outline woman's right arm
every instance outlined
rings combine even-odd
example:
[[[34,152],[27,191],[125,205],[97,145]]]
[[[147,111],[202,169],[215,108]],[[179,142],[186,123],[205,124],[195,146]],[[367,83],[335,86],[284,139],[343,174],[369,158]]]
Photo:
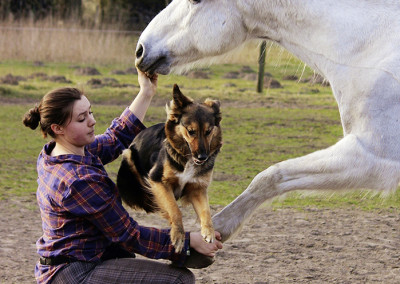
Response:
[[[63,207],[76,216],[80,216],[88,220],[102,232],[104,236],[112,242],[116,242],[123,243],[125,248],[150,258],[159,259],[168,259],[182,266],[187,256],[187,251],[189,251],[189,233],[186,232],[184,248],[181,253],[176,253],[170,239],[169,230],[163,230],[141,226],[129,216],[128,212],[124,208],[118,195],[113,189],[112,181],[105,177],[93,175],[88,179],[82,178],[74,182],[70,189],[71,191],[68,197],[63,200]]]

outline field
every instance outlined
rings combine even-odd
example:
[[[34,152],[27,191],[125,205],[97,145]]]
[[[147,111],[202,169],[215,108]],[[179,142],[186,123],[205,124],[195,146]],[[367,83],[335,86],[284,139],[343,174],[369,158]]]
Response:
[[[256,81],[243,78],[253,78],[257,69],[256,65],[244,67],[240,65],[218,65],[180,76],[176,75],[160,76],[158,92],[144,124],[151,125],[165,120],[164,105],[171,99],[172,85],[177,82],[184,93],[199,101],[208,97],[217,98],[222,102],[224,145],[217,161],[213,182],[210,189],[210,200],[212,204],[226,205],[242,192],[257,173],[275,163],[287,159],[300,156],[328,146],[339,140],[342,136],[338,111],[329,87],[318,84],[300,83],[301,79],[314,76],[310,69],[299,75],[299,61],[285,66],[274,66],[274,62],[269,62],[267,69],[271,76],[280,82],[281,88],[267,88],[260,94],[255,91]],[[70,85],[84,89],[92,103],[97,120],[96,133],[102,133],[110,123],[134,97],[138,90],[136,74],[113,75],[130,67],[115,65],[90,65],[102,75],[80,75],[79,71],[85,67],[63,63],[44,63],[38,67],[37,63],[12,61],[0,63],[0,77],[5,78],[7,74],[24,78],[16,85],[0,84],[1,113],[1,160],[0,198],[7,199],[17,195],[21,196],[35,192],[36,182],[35,161],[38,153],[45,142],[38,131],[32,131],[22,125],[21,120],[24,113],[37,102],[45,93],[53,88]],[[398,208],[399,194],[383,198],[364,192],[354,192],[343,194],[328,194],[303,197],[297,194],[292,194],[283,201],[274,204],[303,207],[309,203],[314,206],[328,207],[345,204],[349,204],[362,208]],[[115,177],[119,164],[119,160],[108,166],[110,175]],[[90,85],[92,79],[112,82],[101,85]],[[289,75],[295,75],[301,78],[294,81],[281,79]],[[240,74],[237,79],[224,78],[236,73]],[[60,81],[50,80],[58,77],[64,78]]]
[[[332,283],[377,282],[394,283],[400,279],[400,243],[398,227],[400,207],[400,191],[386,197],[363,191],[341,193],[292,193],[261,208],[238,237],[226,244],[215,265],[207,269],[195,272],[200,283],[293,283],[328,282]],[[308,81],[316,76],[313,71],[282,49],[271,44],[267,49],[266,87],[262,93],[256,93],[257,47],[253,44],[250,57],[245,55],[232,64],[219,64],[182,75],[160,76],[158,92],[146,117],[147,126],[166,120],[164,106],[170,100],[173,84],[178,83],[183,93],[199,101],[209,97],[220,99],[222,108],[223,148],[217,160],[213,181],[209,189],[210,200],[214,211],[218,211],[242,192],[257,173],[279,161],[300,156],[330,146],[342,137],[339,113],[329,86]],[[40,217],[35,203],[36,177],[36,159],[45,141],[38,132],[22,126],[21,118],[46,92],[54,88],[69,85],[83,89],[91,101],[97,122],[96,133],[102,133],[114,117],[118,116],[138,92],[137,77],[130,72],[134,62],[124,53],[121,60],[115,60],[115,56],[104,62],[96,58],[81,62],[83,55],[63,61],[56,56],[48,61],[38,55],[39,61],[23,56],[0,58],[0,157],[0,213],[2,224],[0,231],[0,263],[5,269],[0,279],[0,283],[33,283],[33,267],[36,259],[34,242],[40,235]],[[138,219],[149,225],[165,226],[164,222],[157,217],[138,214]],[[115,179],[120,159],[107,166],[110,176]],[[191,221],[186,228],[195,228],[192,210],[186,209],[186,218]],[[95,69],[101,74],[89,75],[87,67]],[[253,262],[248,269],[242,269],[245,260]],[[124,40],[124,44],[133,44],[133,39]],[[272,79],[279,83],[272,84]]]

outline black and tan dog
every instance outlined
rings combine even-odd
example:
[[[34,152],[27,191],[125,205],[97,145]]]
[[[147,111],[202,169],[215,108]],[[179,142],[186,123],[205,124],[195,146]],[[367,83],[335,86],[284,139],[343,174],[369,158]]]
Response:
[[[222,137],[220,125],[221,117],[219,101],[207,99],[201,104],[195,102],[181,93],[179,87],[175,85],[173,91],[173,99],[167,107],[167,119],[166,123],[157,124],[144,130],[136,136],[129,148],[123,152],[123,159],[118,174],[117,183],[122,200],[131,207],[138,209],[143,209],[147,212],[160,212],[171,224],[171,239],[176,251],[181,251],[183,247],[184,231],[181,213],[176,201],[181,198],[183,202],[192,204],[200,221],[202,235],[207,242],[212,242],[214,238],[214,233],[208,200],[207,190],[212,178],[212,173],[216,157],[222,145]]]

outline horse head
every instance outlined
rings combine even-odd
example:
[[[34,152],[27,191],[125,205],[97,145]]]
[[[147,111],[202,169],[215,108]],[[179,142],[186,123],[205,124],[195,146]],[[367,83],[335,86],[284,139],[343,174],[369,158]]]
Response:
[[[242,18],[236,6],[236,1],[226,0],[174,0],[150,22],[139,38],[136,51],[136,66],[144,72],[153,73],[168,74],[171,70],[171,68],[191,65],[200,59],[209,58],[223,54],[235,48],[240,45],[246,40],[247,34]]]

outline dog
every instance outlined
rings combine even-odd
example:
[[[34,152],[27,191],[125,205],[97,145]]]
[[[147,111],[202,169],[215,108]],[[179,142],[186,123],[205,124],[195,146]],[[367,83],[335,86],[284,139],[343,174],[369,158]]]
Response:
[[[200,222],[202,236],[206,242],[213,242],[215,237],[208,199],[207,189],[212,179],[212,174],[216,158],[222,146],[222,133],[220,125],[221,118],[220,105],[219,101],[207,99],[202,103],[196,103],[190,98],[182,94],[176,83],[173,88],[173,100],[166,106],[167,118],[166,123],[157,124],[144,130],[137,135],[128,149],[124,150],[121,164],[117,177],[117,186],[122,199],[127,205],[135,209],[144,209],[147,213],[158,212],[170,222],[171,227],[170,236],[176,252],[180,252],[184,244],[184,229],[182,219],[182,215],[177,203],[178,198],[182,200],[184,204],[192,204]]]

